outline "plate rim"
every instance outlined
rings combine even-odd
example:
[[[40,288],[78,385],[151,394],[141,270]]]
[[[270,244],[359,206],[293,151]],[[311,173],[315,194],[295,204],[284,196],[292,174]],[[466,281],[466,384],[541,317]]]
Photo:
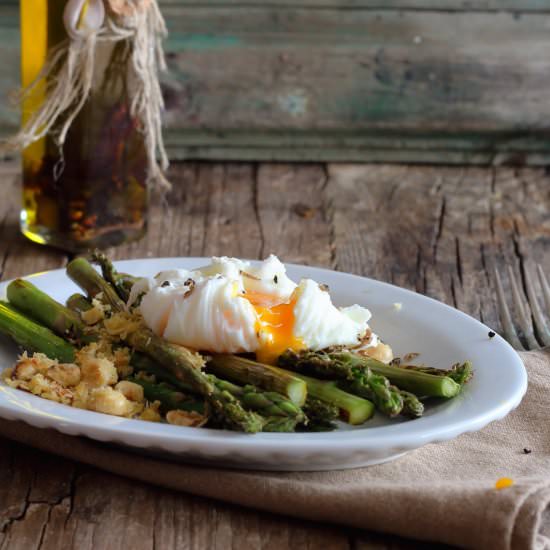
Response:
[[[527,390],[528,381],[526,369],[518,353],[498,334],[493,338],[507,353],[520,374],[520,385],[508,400],[479,415],[473,420],[460,420],[423,430],[419,433],[395,433],[392,429],[407,423],[360,428],[330,432],[289,434],[271,433],[245,434],[221,430],[189,428],[174,426],[149,423],[140,420],[126,419],[74,408],[47,400],[0,384],[0,417],[21,420],[32,425],[99,440],[115,442],[120,439],[141,438],[141,442],[125,443],[140,448],[160,448],[177,454],[182,451],[173,451],[174,443],[190,445],[207,452],[218,451],[220,446],[237,447],[239,451],[281,452],[281,441],[285,442],[285,453],[299,454],[301,450],[309,452],[326,452],[327,439],[337,442],[339,454],[343,451],[363,450],[373,452],[383,450],[411,450],[427,444],[453,439],[459,435],[480,430],[489,424],[503,418],[520,404]],[[467,314],[436,299],[396,285],[361,275],[305,264],[285,263],[286,268],[312,270],[312,277],[325,274],[348,277],[364,283],[380,285],[386,290],[425,300],[468,322],[473,322],[487,331],[489,327]],[[6,392],[23,393],[27,399],[35,400],[46,408],[62,407],[64,411],[75,414],[92,415],[88,423],[64,414],[56,426],[51,416],[32,410],[15,411],[6,401]],[[113,262],[123,270],[125,264],[165,262],[182,262],[197,267],[209,261],[211,257],[183,256],[126,259]],[[31,274],[21,277],[31,279],[43,276],[66,276],[65,270],[61,268]],[[4,292],[11,280],[0,282],[0,297]],[[92,419],[101,417],[111,421],[92,423]],[[166,446],[167,436],[173,445]],[[422,418],[414,421],[417,427]],[[259,260],[246,260],[257,264]]]

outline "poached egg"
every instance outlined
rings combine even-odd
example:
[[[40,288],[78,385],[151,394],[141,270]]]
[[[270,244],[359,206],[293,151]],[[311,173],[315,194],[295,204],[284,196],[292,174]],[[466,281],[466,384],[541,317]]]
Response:
[[[214,257],[209,265],[193,270],[178,269],[161,272],[153,278],[142,279],[133,286],[129,301],[131,306],[141,294],[140,311],[147,326],[160,336],[173,343],[210,353],[235,353],[254,352],[258,361],[273,364],[279,355],[288,349],[296,351],[307,349],[316,350],[338,345],[357,346],[371,335],[365,347],[376,346],[378,338],[370,333],[368,322],[371,316],[369,310],[358,305],[342,308],[335,307],[327,288],[310,279],[303,279],[297,284],[287,276],[285,267],[276,256],[272,255],[257,265],[234,258]]]

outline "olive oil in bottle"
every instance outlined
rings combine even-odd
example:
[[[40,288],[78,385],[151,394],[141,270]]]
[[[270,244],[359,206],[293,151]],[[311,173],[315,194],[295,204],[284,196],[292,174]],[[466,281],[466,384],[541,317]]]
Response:
[[[58,145],[55,138],[63,119],[42,138],[34,142],[23,150],[23,208],[21,212],[21,229],[24,235],[34,242],[51,245],[75,252],[89,248],[112,246],[138,238],[145,233],[148,197],[147,184],[148,159],[140,123],[130,112],[128,62],[133,46],[127,39],[115,42],[97,41],[92,87],[90,95],[72,123],[62,147]],[[67,38],[62,16],[67,0],[21,0],[22,80],[24,88],[32,83],[40,72],[49,54]],[[24,101],[22,118],[23,124],[41,107],[49,83],[56,80],[55,67]]]

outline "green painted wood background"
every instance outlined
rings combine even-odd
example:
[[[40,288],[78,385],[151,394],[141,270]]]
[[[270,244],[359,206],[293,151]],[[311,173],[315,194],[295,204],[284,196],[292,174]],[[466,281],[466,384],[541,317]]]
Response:
[[[167,143],[171,157],[246,160],[316,160],[547,164],[550,160],[550,0],[266,0],[165,0],[160,2],[171,33],[166,46],[169,72],[162,77],[167,109],[165,118]],[[0,82],[0,133],[5,134],[16,128],[19,113],[8,105],[7,96],[18,88],[18,1],[3,0],[0,9],[0,58],[3,67]]]

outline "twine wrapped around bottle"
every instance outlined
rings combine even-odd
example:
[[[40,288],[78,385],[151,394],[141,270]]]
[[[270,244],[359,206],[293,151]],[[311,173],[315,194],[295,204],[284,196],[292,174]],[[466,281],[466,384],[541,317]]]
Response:
[[[92,88],[97,46],[99,42],[109,42],[128,41],[131,49],[128,64],[128,78],[132,84],[129,88],[130,113],[139,123],[140,130],[143,134],[148,160],[148,185],[168,189],[170,185],[164,174],[169,164],[162,137],[161,116],[164,106],[159,80],[159,72],[165,68],[162,40],[168,33],[156,0],[68,0],[64,13],[64,23],[69,38],[50,51],[44,67],[33,83],[23,91],[23,98],[31,96],[44,85],[46,90],[45,98],[40,107],[27,121],[19,132],[9,140],[8,145],[12,149],[21,150],[48,134],[53,137],[61,152],[69,129],[89,97]]]

